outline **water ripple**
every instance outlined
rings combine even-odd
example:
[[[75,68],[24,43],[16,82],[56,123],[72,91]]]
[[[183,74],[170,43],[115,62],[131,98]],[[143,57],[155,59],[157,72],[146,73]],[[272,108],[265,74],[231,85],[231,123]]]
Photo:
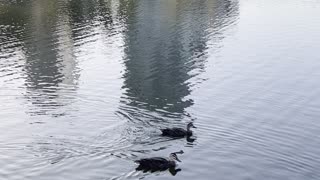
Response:
[[[0,3],[0,84],[1,120],[0,129],[3,133],[0,139],[0,178],[9,180],[22,179],[136,179],[148,178],[153,179],[206,179],[214,177],[223,179],[317,179],[320,162],[317,158],[319,151],[319,101],[320,88],[318,84],[320,66],[315,49],[318,45],[319,19],[316,1],[300,2],[296,0],[290,2],[270,1],[266,2],[226,0],[176,0],[168,1],[146,0],[107,0],[103,1],[85,0],[54,1],[44,0],[15,1],[7,0]],[[160,156],[167,157],[170,153],[183,149],[184,153],[178,166],[183,170],[174,177],[168,172],[144,173],[135,171],[135,160],[146,157]],[[190,121],[198,127],[191,138],[175,139],[161,136],[160,128],[173,127],[185,128]]]

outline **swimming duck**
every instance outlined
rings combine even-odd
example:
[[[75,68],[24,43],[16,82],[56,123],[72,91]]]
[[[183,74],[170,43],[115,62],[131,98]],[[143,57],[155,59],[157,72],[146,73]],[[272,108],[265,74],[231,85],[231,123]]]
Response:
[[[187,130],[185,130],[181,128],[171,128],[161,129],[163,137],[164,136],[175,137],[179,137],[192,136],[192,132],[190,128],[196,128],[191,121],[187,126]]]
[[[134,161],[140,165],[135,169],[138,170],[142,170],[145,172],[149,171],[153,172],[158,171],[163,171],[169,169],[173,169],[176,167],[176,163],[175,161],[181,162],[178,158],[176,153],[170,153],[168,160],[167,158],[157,157],[141,159],[136,161]]]

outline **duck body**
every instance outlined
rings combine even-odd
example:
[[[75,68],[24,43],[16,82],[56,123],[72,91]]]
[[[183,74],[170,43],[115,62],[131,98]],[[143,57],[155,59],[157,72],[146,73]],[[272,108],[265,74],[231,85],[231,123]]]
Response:
[[[182,128],[169,128],[161,129],[162,133],[163,136],[176,137],[183,137],[187,136],[188,137],[192,136],[193,133],[192,132],[191,128],[196,128],[191,121],[187,126],[186,130]]]
[[[145,172],[149,171],[153,172],[158,171],[164,171],[168,169],[175,170],[176,164],[175,160],[181,162],[178,158],[176,154],[177,153],[171,153],[168,159],[160,157],[145,158],[136,161],[134,161],[140,165],[135,169],[139,171],[141,170]],[[176,152],[179,153],[183,153],[183,151],[181,152]],[[175,173],[178,171],[174,171]]]
[[[176,137],[181,137],[190,136],[192,135],[192,131],[188,131],[181,128],[167,128],[165,129],[161,129],[162,133],[163,136]]]
[[[139,163],[139,165],[136,169],[136,170],[151,171],[163,171],[172,168],[174,168],[176,165],[175,161],[171,161],[166,159],[167,158],[157,157],[152,157],[154,158],[149,158],[141,159],[134,162]]]

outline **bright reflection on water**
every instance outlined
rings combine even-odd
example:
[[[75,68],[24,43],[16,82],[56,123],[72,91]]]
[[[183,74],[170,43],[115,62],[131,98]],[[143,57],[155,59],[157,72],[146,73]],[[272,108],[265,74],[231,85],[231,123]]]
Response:
[[[119,179],[276,179],[319,179],[320,129],[319,119],[320,95],[320,61],[318,53],[320,46],[320,2],[313,0],[303,1],[297,0],[271,1],[242,0],[81,0],[2,0],[0,4],[0,129],[0,179],[14,180],[27,179],[55,180],[70,179],[78,180]],[[168,172],[144,173],[135,171],[136,165],[133,161],[143,157],[164,156],[183,149],[184,154],[180,155],[179,171],[174,177]],[[167,127],[184,127],[192,120],[197,127],[193,139],[173,139],[161,137],[159,129]]]

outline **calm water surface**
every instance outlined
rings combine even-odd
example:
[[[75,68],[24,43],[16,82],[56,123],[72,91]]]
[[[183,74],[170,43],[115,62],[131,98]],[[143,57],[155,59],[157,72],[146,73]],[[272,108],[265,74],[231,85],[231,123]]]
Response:
[[[320,109],[320,55],[320,1],[316,0],[149,0],[1,0],[0,8],[0,179],[13,180],[53,180],[160,179],[216,179],[223,180],[238,179],[243,180],[266,179],[315,180],[320,178]],[[186,152],[179,156],[182,161],[179,165],[180,171],[174,177],[168,172],[144,173],[135,171],[134,160],[145,157],[164,156],[179,150]],[[159,129],[166,127],[184,127],[192,120],[197,127],[193,142],[182,139],[175,140],[159,136]]]

